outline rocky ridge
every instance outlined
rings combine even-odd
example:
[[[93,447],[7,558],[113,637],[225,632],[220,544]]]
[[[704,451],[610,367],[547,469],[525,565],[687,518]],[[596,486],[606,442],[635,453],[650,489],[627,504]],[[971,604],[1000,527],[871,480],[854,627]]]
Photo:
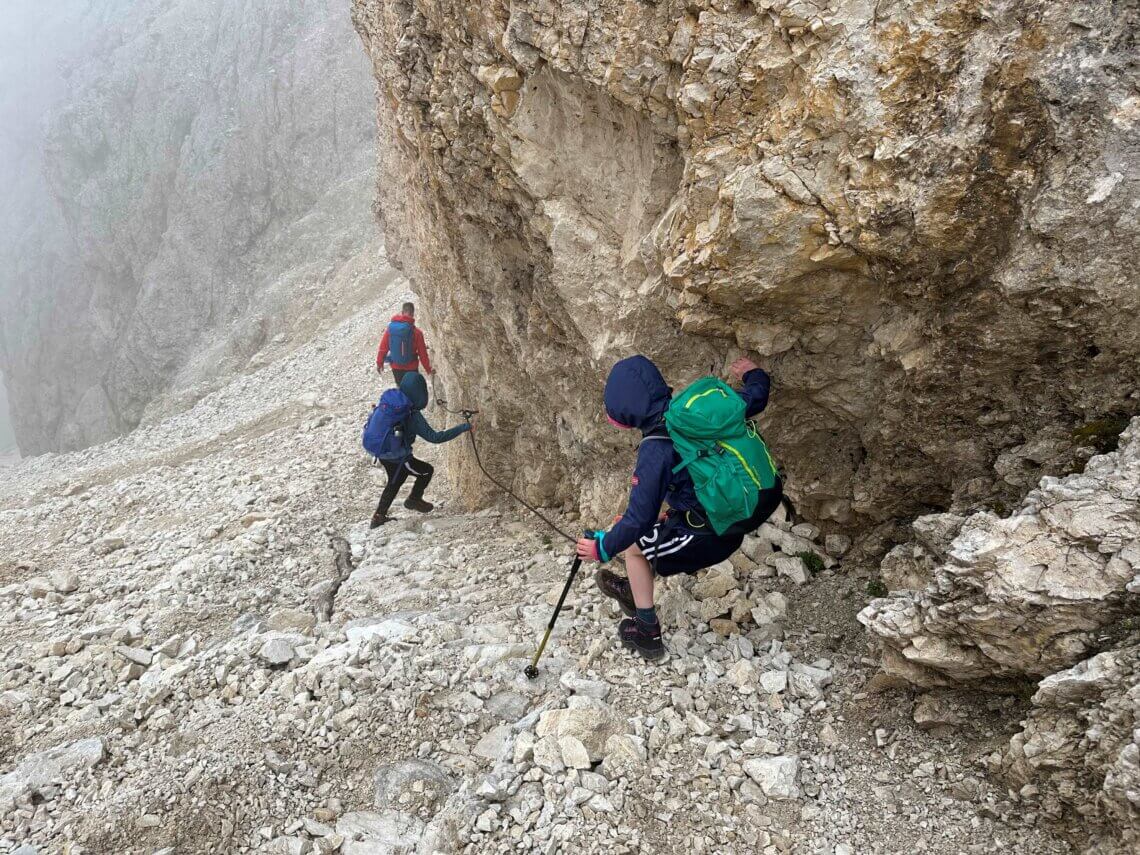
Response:
[[[993,772],[1005,777],[1026,805],[1057,821],[1080,822],[1101,837],[1095,852],[1132,852],[1140,842],[1140,508],[1140,418],[1119,436],[1120,450],[1091,458],[1083,473],[1044,480],[1009,518],[983,512],[966,517],[944,514],[922,517],[914,523],[915,542],[894,548],[880,567],[891,596],[873,601],[858,615],[880,647],[884,672],[921,687],[968,687],[990,691],[1009,691],[1037,683],[1028,717],[1007,747],[988,758]]]
[[[995,689],[1006,679],[1044,677],[1084,659],[1127,619],[1140,614],[1140,432],[1140,418],[1120,436],[1120,451],[1091,458],[1083,473],[1043,480],[1025,499],[1020,509],[1003,518],[987,511],[964,517],[948,514],[928,515],[914,522],[915,542],[894,548],[882,564],[883,581],[898,594],[873,602],[859,618],[883,644],[885,670],[923,687],[978,682]]]
[[[564,579],[566,551],[548,532],[499,508],[464,515],[444,482],[431,488],[439,510],[369,531],[365,523],[384,476],[358,453],[358,431],[377,388],[370,365],[376,316],[402,298],[398,281],[381,302],[207,396],[186,411],[84,452],[24,460],[0,480],[0,604],[12,617],[0,627],[0,852],[237,852],[298,853],[583,851],[721,853],[988,852],[999,843],[1024,853],[1068,853],[1069,845],[1016,807],[973,761],[1004,741],[1005,699],[975,715],[971,733],[936,739],[913,725],[907,704],[866,690],[876,663],[862,657],[852,613],[865,598],[839,538],[822,545],[818,528],[774,518],[730,564],[661,587],[669,657],[658,667],[630,658],[613,640],[617,607],[600,597],[584,573],[575,587],[535,682],[521,675]]]

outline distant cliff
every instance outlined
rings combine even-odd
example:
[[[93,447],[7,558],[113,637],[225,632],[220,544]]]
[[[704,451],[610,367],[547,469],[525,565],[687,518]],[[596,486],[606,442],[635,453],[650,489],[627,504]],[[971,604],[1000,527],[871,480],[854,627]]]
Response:
[[[374,165],[373,84],[350,23],[347,0],[302,0],[285,4],[204,0],[66,2],[42,18],[19,18],[31,5],[18,0],[12,14],[36,38],[7,48],[6,77],[27,88],[6,98],[4,152],[16,169],[12,193],[0,206],[0,363],[8,378],[16,431],[25,453],[80,448],[135,427],[156,397],[173,388],[198,388],[219,374],[242,368],[257,350],[288,327],[291,301],[311,287],[315,292],[362,251],[376,252],[380,242],[370,218]],[[23,70],[37,65],[42,83],[31,84]]]

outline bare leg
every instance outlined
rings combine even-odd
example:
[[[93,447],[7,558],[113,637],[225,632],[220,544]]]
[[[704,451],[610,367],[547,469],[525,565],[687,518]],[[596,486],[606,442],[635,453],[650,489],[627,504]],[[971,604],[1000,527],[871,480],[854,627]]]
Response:
[[[631,590],[636,607],[646,609],[654,607],[654,585],[653,574],[650,564],[636,544],[632,545],[624,553],[625,562]]]

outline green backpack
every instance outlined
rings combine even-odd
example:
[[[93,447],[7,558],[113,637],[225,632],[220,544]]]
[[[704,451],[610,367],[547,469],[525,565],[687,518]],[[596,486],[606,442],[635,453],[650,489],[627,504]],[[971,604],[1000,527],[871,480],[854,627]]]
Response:
[[[674,472],[686,467],[693,480],[697,496],[714,531],[722,535],[734,524],[748,519],[756,510],[760,490],[774,487],[777,476],[776,467],[763,440],[751,422],[745,418],[746,402],[729,386],[719,379],[711,376],[697,380],[674,397],[664,416],[669,435],[681,459]]]

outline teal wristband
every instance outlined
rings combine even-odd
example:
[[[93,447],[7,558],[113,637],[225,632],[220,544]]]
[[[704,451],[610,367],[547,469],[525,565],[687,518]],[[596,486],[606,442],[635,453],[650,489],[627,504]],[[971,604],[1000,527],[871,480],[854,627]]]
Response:
[[[597,531],[593,534],[597,544],[598,553],[603,563],[610,561],[610,556],[605,552],[603,543],[606,532],[602,531]]]

